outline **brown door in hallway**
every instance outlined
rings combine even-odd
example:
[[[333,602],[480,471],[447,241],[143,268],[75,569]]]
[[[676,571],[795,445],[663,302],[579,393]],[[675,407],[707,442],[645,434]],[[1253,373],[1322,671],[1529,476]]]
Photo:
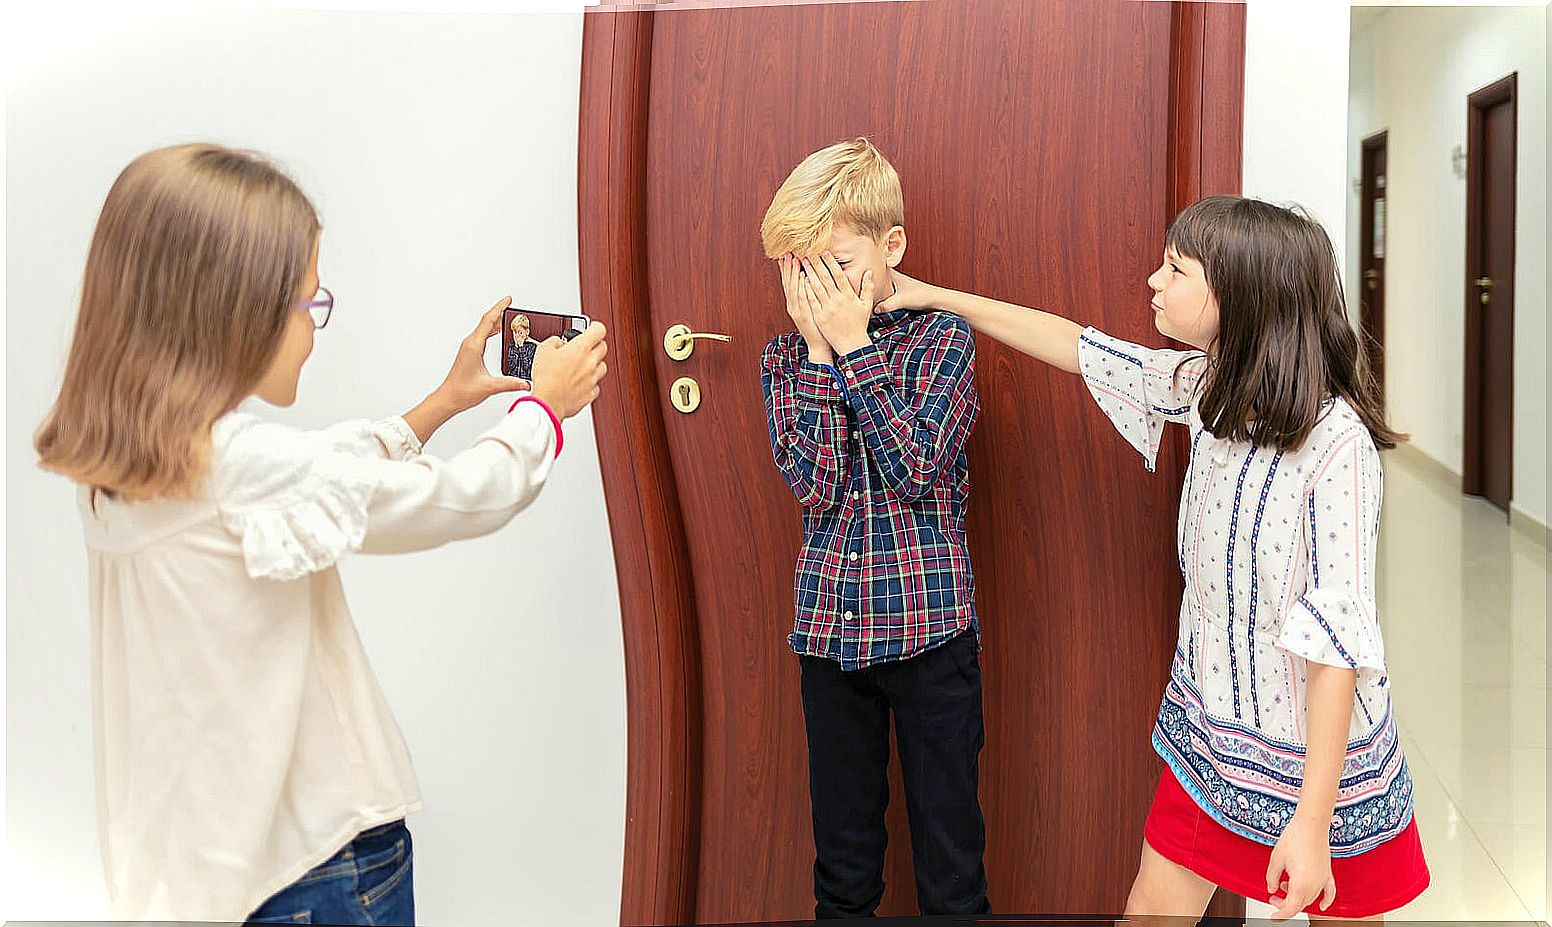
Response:
[[[1370,367],[1383,393],[1385,384],[1384,371],[1385,276],[1387,177],[1387,133],[1382,131],[1362,140],[1360,246],[1360,318]]]
[[[840,139],[867,134],[894,161],[903,179],[910,244],[903,270],[929,279],[1067,313],[1132,339],[1157,344],[1144,280],[1158,263],[1168,219],[1199,195],[1238,190],[1244,11],[1239,5],[1050,0],[920,0],[916,2],[697,7],[662,4],[590,9],[584,29],[579,198],[583,309],[611,326],[611,383],[594,409],[623,609],[629,728],[629,763],[622,924],[702,924],[801,918],[812,913],[812,847],[797,659],[787,649],[800,510],[771,461],[759,374],[761,348],[787,325],[774,266],[760,253],[759,222],[779,182],[806,153]],[[1181,589],[1173,535],[1186,447],[1176,435],[1152,477],[1094,406],[1081,381],[980,338],[975,372],[984,412],[970,443],[972,486],[968,528],[982,623],[987,744],[981,763],[992,903],[1001,912],[1120,913],[1139,857],[1142,824],[1161,770],[1148,738],[1173,654]],[[896,780],[884,914],[916,911],[906,826]],[[702,340],[680,361],[664,352],[673,325],[732,340]],[[685,377],[700,391],[693,412],[675,408]],[[1232,915],[1243,906],[1227,899],[1212,911]]]
[[[1514,275],[1515,251],[1517,76],[1512,74],[1468,96],[1467,249],[1465,315],[1465,401],[1463,485],[1465,493],[1483,496],[1507,512],[1513,496]]]

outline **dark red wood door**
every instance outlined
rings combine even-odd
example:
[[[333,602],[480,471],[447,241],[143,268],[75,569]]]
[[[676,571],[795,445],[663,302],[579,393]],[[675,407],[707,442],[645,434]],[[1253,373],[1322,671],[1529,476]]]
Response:
[[[1130,338],[1156,343],[1144,280],[1159,261],[1164,228],[1181,198],[1237,188],[1240,10],[1109,0],[923,0],[919,1],[590,13],[584,54],[582,208],[584,310],[612,325],[618,383],[596,411],[625,611],[632,761],[623,923],[710,923],[799,918],[812,912],[812,848],[797,660],[787,648],[800,511],[771,461],[759,377],[761,348],[788,325],[774,268],[760,253],[759,222],[780,180],[806,153],[845,137],[870,136],[902,174],[910,245],[903,270],[924,278],[1066,313]],[[1152,477],[1094,407],[1080,381],[980,338],[976,374],[984,413],[970,444],[972,495],[968,526],[983,630],[987,742],[982,771],[992,903],[1001,912],[1119,913],[1137,863],[1143,819],[1161,768],[1147,741],[1174,647],[1180,586],[1173,541],[1183,447],[1171,443]],[[896,787],[884,914],[915,912],[903,811]],[[678,323],[732,342],[699,341],[689,359],[673,361],[662,348],[664,333]],[[686,415],[671,398],[684,377],[697,382],[701,405]],[[1200,91],[1212,79],[1235,101],[1227,116]]]
[[[1467,493],[1480,494],[1508,513],[1513,495],[1514,276],[1515,252],[1517,77],[1512,75],[1470,95],[1468,125],[1470,167],[1468,173],[1468,248],[1465,461],[1463,483]]]
[[[1387,247],[1387,189],[1388,133],[1380,132],[1362,141],[1360,244],[1360,315],[1367,356],[1371,370],[1382,391],[1384,387],[1385,258]]]

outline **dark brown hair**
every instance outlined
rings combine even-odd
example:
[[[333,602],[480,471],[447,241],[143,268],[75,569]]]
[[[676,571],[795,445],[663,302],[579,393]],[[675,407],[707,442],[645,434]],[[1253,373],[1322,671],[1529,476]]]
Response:
[[[1407,437],[1386,425],[1381,396],[1347,312],[1333,246],[1323,227],[1302,210],[1237,196],[1211,196],[1194,203],[1179,214],[1166,233],[1165,246],[1200,263],[1219,308],[1219,330],[1213,344],[1211,373],[1204,384],[1199,410],[1206,429],[1216,437],[1290,450],[1300,447],[1314,428],[1326,397],[1341,397],[1355,410],[1379,448],[1391,448]]]

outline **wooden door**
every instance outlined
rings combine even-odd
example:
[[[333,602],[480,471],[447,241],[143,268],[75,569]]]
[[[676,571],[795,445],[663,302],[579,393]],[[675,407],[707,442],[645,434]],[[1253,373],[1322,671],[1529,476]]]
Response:
[[[1465,492],[1484,496],[1507,513],[1512,499],[1514,324],[1514,280],[1516,173],[1516,75],[1511,75],[1468,96],[1468,126],[1466,334],[1466,380],[1463,485]]]
[[[1387,182],[1388,134],[1380,131],[1362,141],[1360,243],[1360,316],[1366,354],[1376,383],[1384,390],[1385,258],[1387,243]]]
[[[1062,311],[1130,338],[1156,343],[1145,284],[1172,213],[1201,195],[1238,189],[1244,10],[1234,5],[1045,0],[922,0],[907,3],[601,8],[586,14],[579,187],[583,309],[612,327],[611,386],[594,408],[624,613],[629,726],[629,780],[622,924],[683,924],[802,918],[812,912],[812,848],[797,662],[787,648],[800,511],[771,461],[759,379],[760,349],[786,325],[775,269],[761,254],[758,224],[780,180],[807,153],[840,139],[867,134],[893,161],[902,176],[911,245],[903,269],[924,278]],[[1136,866],[1144,817],[1161,769],[1147,742],[1174,648],[1180,587],[1173,537],[1185,444],[1170,442],[1151,478],[1093,405],[1080,381],[980,338],[976,374],[984,415],[970,442],[972,485],[968,527],[983,629],[987,744],[982,763],[992,904],[1001,912],[1119,913]],[[883,914],[916,911],[898,787]],[[701,341],[683,362],[664,354],[664,332],[676,323],[733,341]],[[669,393],[683,376],[698,382],[702,404],[690,415],[674,410]]]

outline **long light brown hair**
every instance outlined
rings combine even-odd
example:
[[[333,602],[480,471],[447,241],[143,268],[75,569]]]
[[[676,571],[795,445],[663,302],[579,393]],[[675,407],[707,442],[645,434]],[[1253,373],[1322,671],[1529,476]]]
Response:
[[[1376,446],[1389,449],[1407,438],[1387,425],[1380,392],[1347,311],[1333,245],[1323,227],[1299,208],[1286,208],[1252,198],[1224,195],[1204,198],[1181,211],[1166,234],[1166,246],[1201,263],[1221,314],[1211,369],[1198,408],[1206,429],[1215,436],[1289,451],[1300,447],[1316,425],[1325,396],[1343,397],[1368,429]]]
[[[319,224],[314,207],[291,179],[261,155],[210,144],[188,144],[154,150],[131,161],[111,187],[96,225],[85,268],[81,303],[58,397],[34,439],[41,466],[111,496],[133,501],[159,497],[188,498],[197,495],[207,468],[212,424],[253,392],[276,354],[318,238]]]

